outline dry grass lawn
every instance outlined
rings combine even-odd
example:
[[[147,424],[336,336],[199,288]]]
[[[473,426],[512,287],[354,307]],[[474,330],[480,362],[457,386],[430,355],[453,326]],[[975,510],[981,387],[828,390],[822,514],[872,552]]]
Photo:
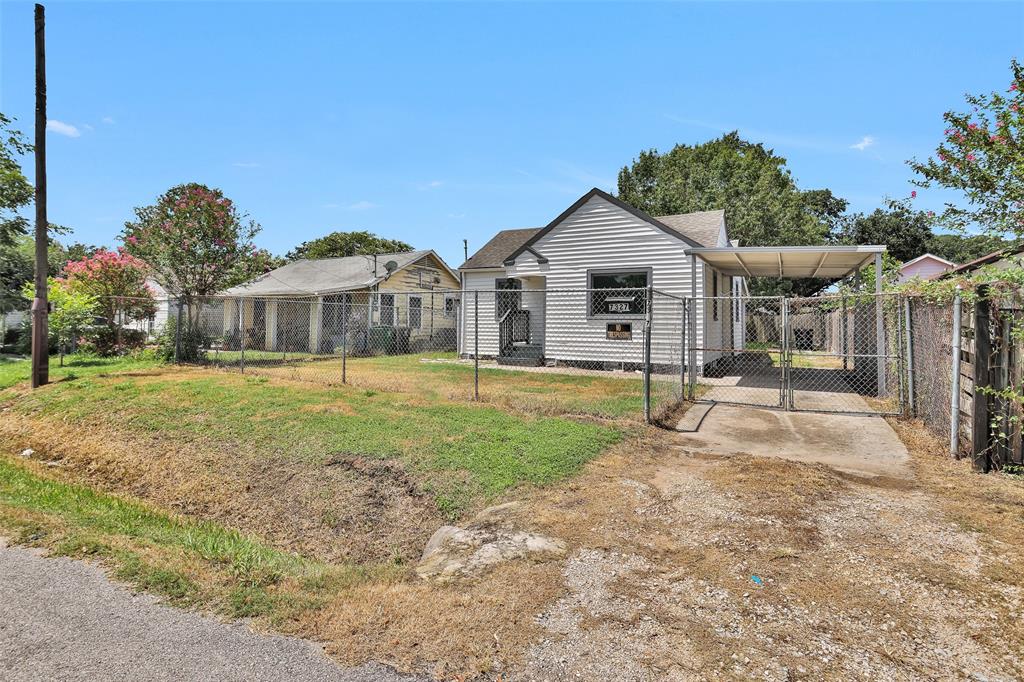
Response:
[[[446,520],[423,486],[415,459],[335,453],[324,459],[252,458],[242,432],[235,450],[202,436],[171,449],[154,435],[125,440],[125,415],[111,402],[113,421],[65,422],[40,404],[29,410],[11,393],[0,426],[8,447],[0,456],[13,481],[23,469],[42,481],[78,484],[145,501],[161,515],[139,532],[127,532],[121,518],[61,510],[65,495],[40,494],[44,506],[26,512],[25,483],[0,485],[0,525],[23,540],[77,556],[93,555],[122,568],[118,575],[188,603],[255,618],[257,625],[320,640],[340,662],[357,663],[372,659],[446,679],[476,675],[524,680],[881,679],[1020,679],[1024,672],[1024,483],[1019,477],[974,474],[967,463],[948,460],[941,443],[914,422],[891,422],[911,451],[913,478],[863,478],[816,465],[684,451],[670,432],[638,429],[624,433],[600,455],[540,484],[505,487],[490,500],[524,500],[517,527],[565,539],[571,548],[567,560],[545,563],[515,562],[475,580],[441,586],[417,580],[409,569],[426,536]],[[231,540],[217,553],[196,552],[195,531],[177,535],[165,529],[205,518],[247,534],[203,526],[202,533]],[[372,403],[343,401],[307,409],[319,419],[352,418],[351,410],[384,409]],[[26,461],[14,453],[27,445],[39,453]],[[134,557],[136,571],[123,572],[124,556]],[[239,557],[261,556],[257,571]],[[261,428],[254,417],[239,428]],[[289,383],[271,378],[270,388]]]

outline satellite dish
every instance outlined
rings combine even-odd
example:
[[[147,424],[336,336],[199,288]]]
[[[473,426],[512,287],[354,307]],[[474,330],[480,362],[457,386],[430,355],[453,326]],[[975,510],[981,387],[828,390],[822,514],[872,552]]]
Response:
[[[385,269],[389,275],[395,271],[398,267],[398,263],[394,260],[388,260],[384,265]]]

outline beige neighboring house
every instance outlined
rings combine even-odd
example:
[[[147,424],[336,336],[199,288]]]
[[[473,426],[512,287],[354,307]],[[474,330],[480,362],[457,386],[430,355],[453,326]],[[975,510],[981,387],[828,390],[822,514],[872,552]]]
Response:
[[[1024,266],[1024,248],[1010,251],[1001,250],[991,253],[967,263],[950,269],[948,273],[944,273],[940,276],[954,276],[967,274],[985,266],[992,266],[997,269],[1007,269],[1011,267],[1019,267]]]
[[[428,348],[454,347],[459,305],[459,277],[432,249],[409,252],[295,261],[244,284],[223,291],[222,323],[225,339],[237,334],[240,321],[246,331],[246,348],[273,351],[332,353],[345,342],[350,352],[358,353],[372,345],[372,328],[387,327],[402,330],[393,337],[402,340],[402,348],[390,352],[413,351]],[[239,304],[243,319],[239,320]]]
[[[926,253],[902,264],[899,269],[898,283],[903,283],[915,278],[926,280],[935,279],[958,266],[954,263],[930,253]]]

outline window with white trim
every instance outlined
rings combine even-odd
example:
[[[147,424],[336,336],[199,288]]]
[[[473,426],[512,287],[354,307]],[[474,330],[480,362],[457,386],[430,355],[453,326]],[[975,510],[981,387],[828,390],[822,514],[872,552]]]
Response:
[[[590,292],[590,316],[599,317],[634,317],[646,315],[647,290],[651,274],[649,270],[625,270],[614,272],[589,272],[588,285]]]

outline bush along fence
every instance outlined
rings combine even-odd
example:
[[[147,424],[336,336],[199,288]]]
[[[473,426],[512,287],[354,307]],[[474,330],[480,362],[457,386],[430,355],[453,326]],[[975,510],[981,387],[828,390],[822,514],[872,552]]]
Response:
[[[907,304],[911,372],[909,376],[912,411],[936,434],[949,438],[951,455],[970,456],[977,471],[1003,470],[1018,472],[1024,465],[1024,445],[1021,440],[1024,420],[1024,292],[1016,282],[1014,272],[987,273],[969,281],[948,281],[925,285],[917,295],[908,297]]]

